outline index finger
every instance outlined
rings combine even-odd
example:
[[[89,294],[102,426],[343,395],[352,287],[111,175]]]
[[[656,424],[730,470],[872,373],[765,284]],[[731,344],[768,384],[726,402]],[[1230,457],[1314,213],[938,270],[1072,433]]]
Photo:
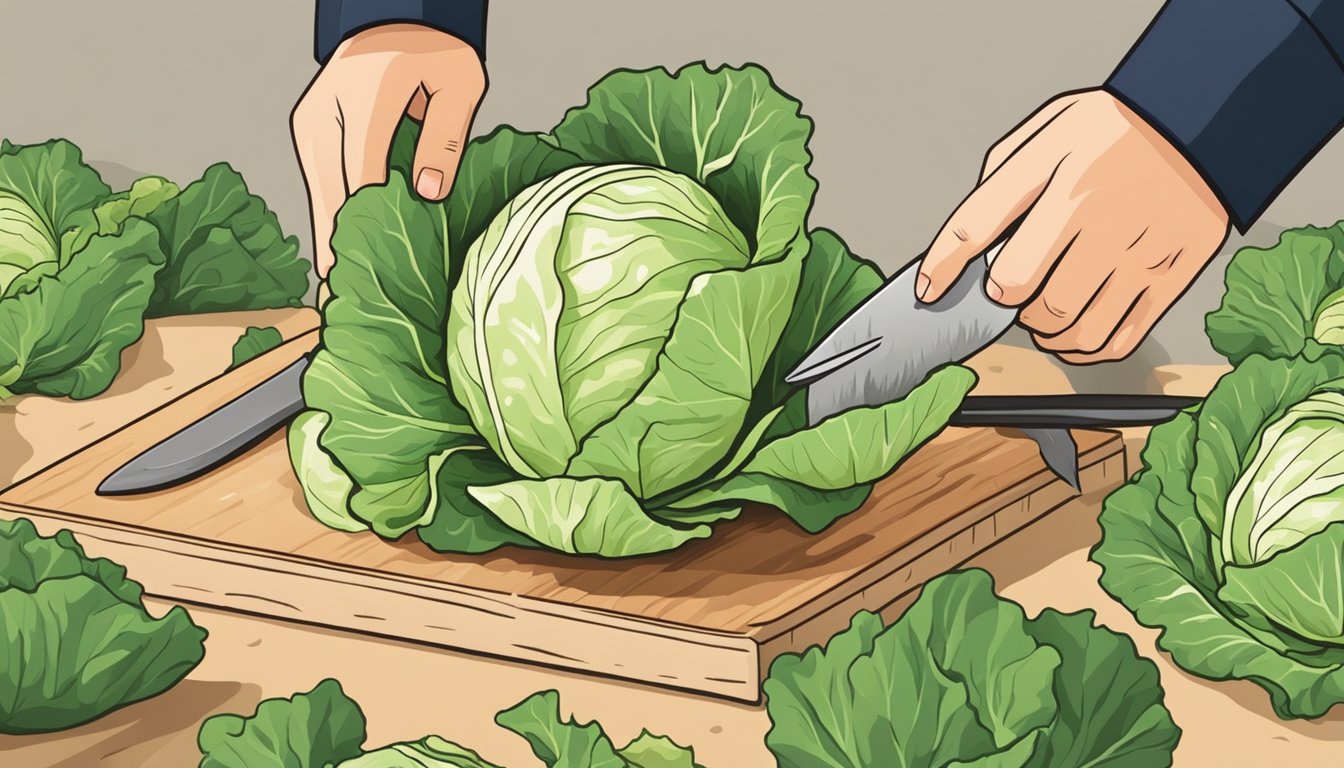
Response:
[[[329,113],[301,105],[294,110],[292,121],[293,142],[307,190],[310,205],[315,269],[319,279],[324,279],[335,261],[330,242],[333,233],[335,216],[346,199],[346,185],[342,146],[343,130],[334,109]]]
[[[974,189],[952,214],[937,235],[920,265],[916,285],[917,297],[924,302],[935,302],[959,277],[967,264],[988,249],[1014,223],[1026,212],[1048,185],[1058,164],[1046,162],[1048,149],[1040,143],[1029,143]]]

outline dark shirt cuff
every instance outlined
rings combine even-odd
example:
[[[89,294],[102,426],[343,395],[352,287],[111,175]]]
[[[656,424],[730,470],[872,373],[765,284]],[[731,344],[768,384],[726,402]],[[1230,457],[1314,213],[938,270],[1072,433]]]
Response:
[[[1331,0],[1170,0],[1104,86],[1181,150],[1219,197],[1237,229],[1243,234],[1288,183],[1344,123],[1344,66],[1337,57],[1344,40],[1344,3]]]
[[[473,47],[481,58],[485,61],[485,31],[488,0],[316,0],[316,27],[315,58],[324,65],[343,40],[364,29],[383,24],[396,23],[413,23],[425,25],[452,35]]]

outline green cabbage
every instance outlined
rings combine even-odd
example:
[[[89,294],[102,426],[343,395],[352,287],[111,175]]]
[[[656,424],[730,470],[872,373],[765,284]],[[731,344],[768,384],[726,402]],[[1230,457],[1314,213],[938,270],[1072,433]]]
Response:
[[[1100,519],[1104,535],[1091,556],[1103,567],[1102,586],[1131,609],[1142,624],[1163,628],[1159,644],[1184,669],[1210,679],[1246,678],[1266,688],[1280,717],[1319,717],[1344,698],[1344,459],[1344,356],[1323,348],[1316,357],[1268,358],[1258,354],[1248,357],[1218,382],[1201,406],[1153,429],[1143,453],[1144,469],[1107,499]]]
[[[126,578],[125,569],[106,559],[90,559],[68,530],[49,538],[40,536],[29,520],[0,520],[0,637],[6,641],[0,649],[0,733],[23,734],[62,730],[93,720],[119,708],[156,695],[175,685],[203,659],[206,631],[193,623],[185,610],[177,605],[161,617],[152,617],[143,606],[141,585]]]
[[[748,266],[748,243],[708,192],[687,177],[652,167],[615,165],[573,167],[523,190],[499,213],[465,255],[462,276],[454,290],[448,323],[451,388],[493,450],[520,474],[533,478],[564,475],[571,464],[583,465],[601,443],[581,443],[630,404],[657,369],[659,356],[698,275]],[[695,464],[721,456],[722,448],[697,444],[680,453],[669,473],[648,472],[663,485],[676,485],[706,468]],[[644,467],[617,467],[617,477],[639,490]],[[727,424],[716,437],[730,441],[736,432]]]
[[[308,262],[298,256],[297,239],[283,236],[275,217],[226,164],[213,165],[202,178],[182,189],[162,177],[148,176],[115,194],[85,162],[77,147],[64,139],[25,146],[0,141],[0,400],[12,394],[30,393],[83,399],[105,392],[119,370],[122,351],[142,335],[144,318],[174,314],[299,306],[307,287]]]
[[[763,687],[772,726],[765,739],[780,768],[870,768],[874,766],[1044,768],[1068,766],[1169,766],[1181,732],[1167,711],[1156,665],[1139,656],[1132,640],[1094,624],[1094,611],[1066,614],[1048,609],[1029,619],[1018,604],[996,597],[991,576],[983,570],[948,573],[928,581],[913,605],[889,627],[875,613],[859,612],[845,631],[802,654],[785,654],[774,661]]]
[[[417,126],[407,121],[393,143],[389,182],[357,191],[338,214],[322,343],[303,379],[306,410],[289,429],[291,459],[313,514],[332,527],[398,537],[411,530],[441,551],[482,552],[510,544],[613,557],[663,552],[710,534],[714,523],[735,517],[748,502],[774,506],[812,532],[861,506],[872,485],[942,427],[976,379],[965,367],[946,367],[901,402],[849,411],[808,429],[804,393],[785,386],[783,375],[843,317],[882,284],[882,276],[829,231],[806,229],[816,184],[808,173],[811,123],[760,67],[709,69],[695,64],[678,71],[615,72],[592,87],[587,104],[571,110],[549,134],[527,134],[505,127],[467,145],[451,195],[443,204],[422,201],[407,181]]]

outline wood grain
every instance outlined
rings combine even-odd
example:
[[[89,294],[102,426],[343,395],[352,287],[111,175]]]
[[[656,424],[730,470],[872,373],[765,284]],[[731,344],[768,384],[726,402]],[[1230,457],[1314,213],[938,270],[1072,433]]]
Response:
[[[69,527],[92,553],[121,561],[152,595],[433,644],[755,702],[763,673],[774,656],[825,640],[859,608],[878,610],[1076,496],[1044,468],[1033,442],[1008,431],[948,428],[877,486],[866,507],[813,536],[768,510],[752,509],[705,539],[661,556],[605,561],[509,548],[480,556],[434,554],[411,536],[399,542],[327,529],[308,515],[279,433],[218,471],[178,488],[134,497],[101,498],[92,492],[103,477],[137,453],[252,387],[315,346],[318,335],[310,332],[131,425],[0,495],[0,515],[26,515],[46,532]],[[1083,488],[1088,493],[1117,486],[1126,474],[1121,440],[1111,432],[1077,432]]]

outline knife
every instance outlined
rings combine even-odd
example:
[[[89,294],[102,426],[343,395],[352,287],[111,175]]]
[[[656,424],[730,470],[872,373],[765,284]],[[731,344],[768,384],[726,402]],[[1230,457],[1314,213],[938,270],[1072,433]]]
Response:
[[[914,288],[921,258],[910,264],[851,312],[784,377],[787,383],[807,386],[808,420],[813,425],[853,407],[883,405],[903,398],[940,366],[963,362],[1001,338],[1017,320],[1017,309],[993,303],[983,288],[990,265],[1017,226],[1009,228],[988,251],[970,262],[949,291],[930,305],[917,301]],[[1164,395],[1067,395],[967,396],[948,422],[955,426],[1013,427],[1020,429],[1036,443],[1048,469],[1079,491],[1077,449],[1068,428],[1151,425],[1169,420],[1202,399]]]
[[[96,495],[111,496],[146,493],[171,487],[199,476],[253,447],[304,409],[301,381],[310,359],[306,355],[255,387],[140,454],[107,476],[96,489]]]

